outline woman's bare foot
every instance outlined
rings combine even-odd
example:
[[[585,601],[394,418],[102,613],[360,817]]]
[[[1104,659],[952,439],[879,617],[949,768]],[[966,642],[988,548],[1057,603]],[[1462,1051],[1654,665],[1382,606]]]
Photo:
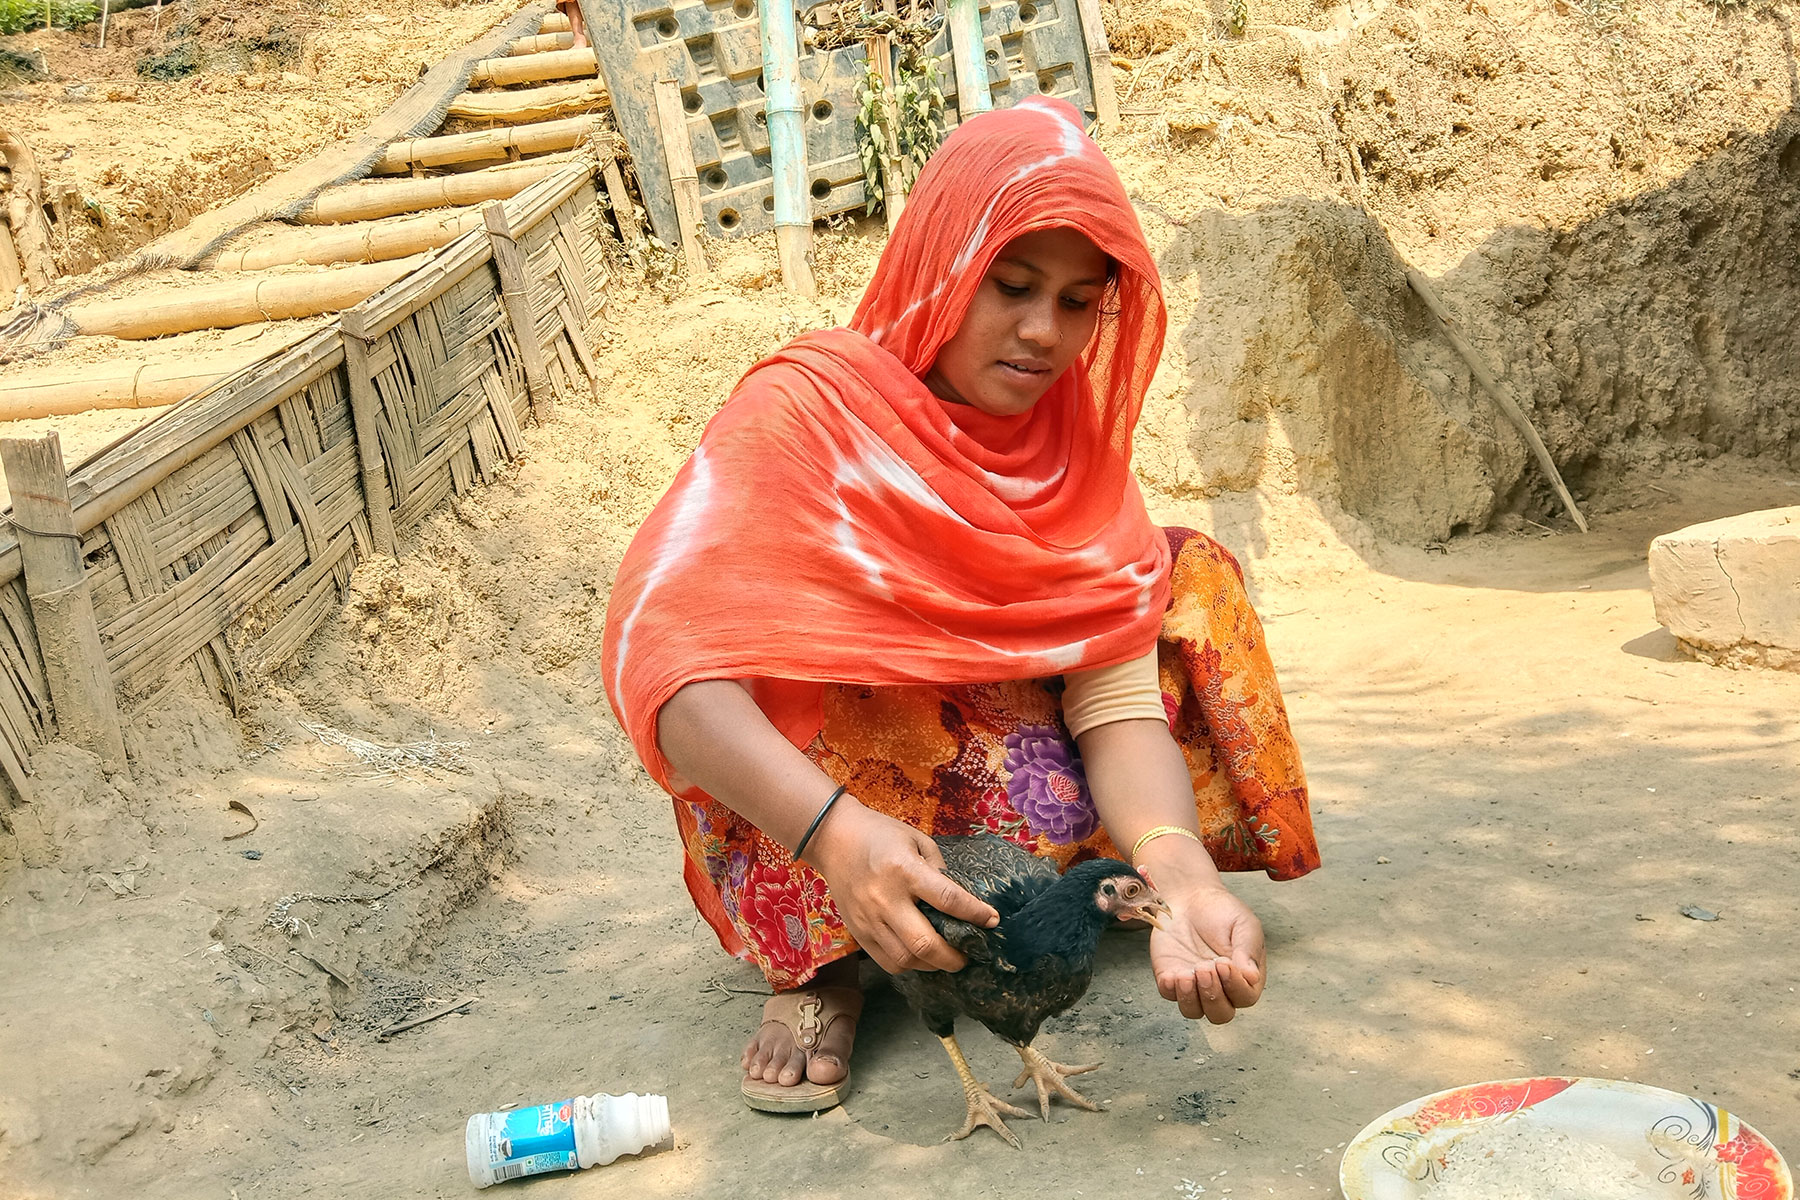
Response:
[[[791,1089],[804,1080],[816,1085],[840,1084],[847,1076],[860,1008],[860,993],[855,956],[827,964],[805,987],[773,996],[765,1006],[764,1019],[745,1047],[741,1061],[747,1083],[758,1081]],[[818,1043],[809,1049],[800,1044],[800,1038],[815,1037]],[[799,1015],[795,1021],[796,996],[800,997]],[[817,996],[817,1003],[806,1002],[807,994]],[[854,1003],[846,993],[855,993]]]

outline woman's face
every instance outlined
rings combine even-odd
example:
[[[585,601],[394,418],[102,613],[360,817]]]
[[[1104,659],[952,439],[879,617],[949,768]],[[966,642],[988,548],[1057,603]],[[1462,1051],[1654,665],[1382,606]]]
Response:
[[[1109,265],[1108,257],[1086,236],[1070,228],[1056,227],[1020,235],[1001,248],[982,280],[958,331],[940,350],[924,381],[933,393],[947,402],[967,404],[993,416],[1010,416],[1028,412],[1087,346],[1096,328]]]

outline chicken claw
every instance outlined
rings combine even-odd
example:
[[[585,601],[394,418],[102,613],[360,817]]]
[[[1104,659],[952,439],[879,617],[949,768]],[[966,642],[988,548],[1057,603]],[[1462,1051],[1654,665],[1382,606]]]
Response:
[[[1016,1090],[1029,1078],[1035,1082],[1043,1120],[1049,1121],[1051,1091],[1087,1111],[1100,1111],[1099,1106],[1089,1101],[1067,1084],[1067,1077],[1097,1070],[1101,1063],[1071,1066],[1054,1063],[1033,1046],[1015,1046],[1025,1066],[1011,1086]]]
[[[1023,1149],[1020,1141],[1001,1119],[1000,1112],[1027,1119],[1031,1114],[992,1095],[974,1076],[953,1035],[940,1039],[951,1058],[962,1085],[966,1103],[966,1116],[963,1125],[944,1139],[946,1141],[966,1139],[979,1127],[986,1126],[994,1130],[1016,1149]]]

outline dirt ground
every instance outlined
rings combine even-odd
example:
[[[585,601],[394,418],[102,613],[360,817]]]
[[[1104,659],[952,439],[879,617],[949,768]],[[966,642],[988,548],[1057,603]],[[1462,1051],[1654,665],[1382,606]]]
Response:
[[[1643,556],[1650,536],[1698,520],[1792,500],[1800,478],[1729,458],[1645,480],[1581,537],[1533,530],[1453,539],[1443,553],[1391,545],[1357,551],[1313,505],[1255,495],[1184,501],[1151,490],[1156,517],[1209,529],[1246,559],[1307,760],[1327,867],[1302,882],[1234,879],[1269,929],[1272,983],[1263,1003],[1226,1028],[1187,1023],[1156,997],[1139,935],[1114,936],[1085,1002],[1045,1030],[1047,1047],[1107,1065],[1088,1080],[1109,1111],[1020,1123],[1023,1155],[986,1135],[944,1146],[960,1097],[942,1053],[890,990],[872,992],[845,1108],[810,1120],[752,1114],[737,1101],[735,1054],[758,1015],[758,976],[722,954],[685,899],[667,805],[635,765],[598,688],[596,654],[609,578],[627,536],[742,360],[832,313],[831,304],[746,306],[730,317],[724,288],[687,297],[664,330],[611,345],[603,398],[566,404],[512,476],[430,521],[402,561],[359,571],[356,601],[284,678],[261,682],[241,723],[198,694],[168,697],[132,725],[137,778],[107,782],[78,750],[47,754],[42,827],[19,826],[0,871],[0,941],[13,968],[0,984],[0,1057],[10,1065],[0,1113],[0,1158],[12,1197],[446,1196],[466,1193],[459,1132],[468,1113],[602,1089],[669,1095],[675,1148],[532,1189],[571,1195],[916,1195],[922,1178],[956,1195],[1100,1193],[1332,1196],[1338,1150],[1367,1120],[1400,1101],[1456,1083],[1534,1073],[1581,1073],[1646,1081],[1723,1103],[1784,1147],[1800,1145],[1800,1052],[1794,1051],[1800,952],[1790,934],[1800,676],[1719,670],[1684,660],[1652,618]],[[307,726],[392,744],[422,744],[460,768],[373,772]],[[1012,1056],[977,1028],[966,1036],[975,1069],[1000,1084]],[[382,1042],[383,1025],[466,996],[472,1008]],[[620,328],[648,329],[662,302],[644,298],[614,313]],[[683,358],[703,321],[718,344]],[[1721,914],[1705,925],[1677,913],[1687,902]]]
[[[5,48],[38,64],[42,78],[2,80],[6,127],[32,147],[44,174],[60,271],[73,275],[123,256],[367,124],[429,67],[518,11],[511,0],[441,3],[436,0],[370,0],[352,7],[330,0],[316,2],[175,0],[161,11],[147,7],[120,13],[111,19],[106,50],[97,48],[98,27],[30,32],[0,39]],[[176,79],[141,72],[181,48],[189,49],[198,69]]]
[[[1225,1028],[1187,1023],[1156,996],[1139,935],[1112,936],[1090,995],[1042,1036],[1051,1054],[1106,1061],[1084,1089],[1109,1109],[1017,1124],[1023,1154],[987,1134],[944,1146],[961,1099],[944,1055],[889,989],[871,991],[846,1106],[812,1120],[756,1115],[738,1101],[736,1055],[759,1014],[761,978],[723,955],[686,900],[668,806],[637,767],[600,691],[597,656],[610,580],[627,541],[742,370],[798,331],[847,319],[882,243],[879,223],[848,223],[819,237],[821,302],[784,296],[768,239],[713,247],[713,283],[621,280],[595,397],[567,397],[508,477],[434,515],[398,562],[363,565],[352,602],[295,664],[247,684],[241,713],[183,681],[130,717],[130,779],[63,745],[38,756],[39,799],[0,828],[0,1199],[463,1196],[462,1125],[469,1113],[605,1090],[667,1094],[674,1147],[560,1180],[506,1185],[536,1195],[959,1195],[1332,1196],[1343,1143],[1393,1104],[1457,1083],[1546,1072],[1636,1079],[1719,1102],[1793,1155],[1800,1146],[1800,943],[1792,936],[1793,866],[1800,849],[1800,675],[1715,669],[1684,659],[1651,614],[1644,550],[1656,534],[1722,515],[1800,502],[1800,298],[1796,76],[1788,7],[1626,0],[1255,5],[1247,37],[1224,36],[1221,4],[1150,0],[1108,7],[1128,121],[1103,141],[1132,191],[1170,290],[1170,344],[1140,426],[1136,463],[1155,517],[1210,531],[1246,563],[1309,771],[1326,868],[1301,882],[1234,879],[1269,931],[1271,982],[1265,1001]],[[64,135],[82,114],[146,103],[61,93],[100,68],[25,87],[19,129],[81,151],[47,164],[134,213],[112,256],[168,226],[152,192],[218,200],[333,135],[325,107],[362,121],[433,57],[476,35],[511,7],[384,4],[308,16],[322,89],[269,70],[205,72],[156,110],[191,135],[225,105],[216,139],[272,159],[190,178],[200,152],[143,149],[146,196],[100,181],[118,122]],[[1428,269],[1546,431],[1594,525],[1580,537],[1398,281],[1401,260]],[[58,422],[71,462],[142,418],[107,414]],[[978,1075],[1003,1086],[1013,1055],[977,1028],[964,1041]],[[466,997],[469,1009],[381,1041],[387,1025]],[[410,761],[371,763],[371,745],[410,747]],[[247,141],[229,113],[275,123]]]

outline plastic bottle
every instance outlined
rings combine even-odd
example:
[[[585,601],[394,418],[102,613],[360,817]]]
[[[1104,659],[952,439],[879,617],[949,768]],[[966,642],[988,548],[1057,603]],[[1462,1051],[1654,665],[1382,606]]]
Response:
[[[670,1139],[671,1131],[666,1096],[629,1093],[617,1096],[602,1093],[534,1107],[471,1115],[465,1133],[467,1164],[472,1183],[479,1189],[522,1176],[605,1165],[624,1154],[636,1154],[651,1146]]]

